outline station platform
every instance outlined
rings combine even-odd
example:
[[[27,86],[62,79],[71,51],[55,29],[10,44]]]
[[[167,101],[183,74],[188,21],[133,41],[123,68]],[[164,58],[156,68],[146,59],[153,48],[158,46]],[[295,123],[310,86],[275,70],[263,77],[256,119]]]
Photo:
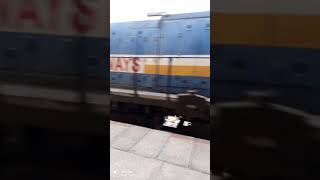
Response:
[[[171,133],[123,123],[117,122],[111,120],[110,123],[110,178],[113,180],[119,179],[124,180],[180,180],[182,179],[187,180],[210,180],[210,141]]]

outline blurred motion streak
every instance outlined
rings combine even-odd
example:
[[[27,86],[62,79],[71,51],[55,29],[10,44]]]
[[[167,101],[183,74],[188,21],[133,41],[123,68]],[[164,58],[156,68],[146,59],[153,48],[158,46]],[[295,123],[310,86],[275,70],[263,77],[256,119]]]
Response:
[[[214,63],[213,70],[214,77],[212,81],[211,94],[214,99],[214,103],[212,107],[212,138],[216,140],[212,144],[213,153],[212,166],[214,173],[218,174],[225,171],[240,177],[256,177],[275,176],[301,178],[305,179],[319,177],[316,170],[319,165],[319,145],[320,141],[318,135],[319,129],[320,99],[319,93],[320,87],[319,78],[320,58],[320,28],[319,24],[320,18],[320,2],[315,0],[300,1],[296,0],[274,1],[276,0],[264,1],[243,0],[237,1],[226,0],[213,2],[212,27],[211,33],[213,38],[211,40]]]
[[[4,166],[5,171],[0,178],[16,179],[23,177],[47,177],[46,173],[50,172],[59,167],[58,173],[49,178],[61,179],[63,173],[74,171],[70,170],[62,170],[63,166],[56,166],[56,163],[63,163],[67,166],[71,164],[76,168],[89,166],[83,162],[92,161],[97,165],[105,164],[105,162],[97,162],[94,156],[105,157],[107,154],[101,154],[106,145],[101,141],[105,142],[106,128],[103,122],[109,118],[108,101],[109,86],[108,65],[108,40],[106,36],[108,32],[108,1],[102,0],[88,1],[90,0],[0,0],[0,75],[1,137],[1,156],[2,162],[9,162]],[[43,169],[38,171],[28,171],[28,166]],[[89,173],[82,178],[89,178]],[[80,156],[81,153],[91,157]],[[32,165],[27,165],[32,159]],[[73,173],[79,172],[78,168]]]

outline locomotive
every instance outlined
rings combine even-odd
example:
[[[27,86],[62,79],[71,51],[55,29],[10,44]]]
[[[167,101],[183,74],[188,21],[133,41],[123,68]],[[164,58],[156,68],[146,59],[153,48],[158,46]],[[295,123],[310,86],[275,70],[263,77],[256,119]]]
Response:
[[[175,94],[184,93],[190,90],[196,90],[198,94],[210,98],[210,12],[196,12],[194,13],[174,14],[164,15],[158,20],[152,20],[112,23],[110,29],[110,82],[111,88],[125,89],[129,89],[167,94]]]
[[[210,12],[192,12],[194,13],[172,14],[163,14],[159,20],[150,20],[112,23],[110,29],[110,84],[111,108],[124,109],[125,111],[133,105],[143,109],[144,114],[150,115],[149,119],[156,125],[161,122],[164,115],[173,114],[177,114],[188,120],[199,120],[209,122],[210,86]]]

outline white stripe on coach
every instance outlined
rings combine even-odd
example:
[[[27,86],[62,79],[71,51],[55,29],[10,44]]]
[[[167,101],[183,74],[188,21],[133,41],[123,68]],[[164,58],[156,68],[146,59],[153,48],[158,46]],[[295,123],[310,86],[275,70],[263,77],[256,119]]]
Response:
[[[133,56],[127,57],[119,56],[117,57],[111,56],[111,60],[113,58],[121,58],[119,57],[126,58],[139,57],[143,62],[144,65],[162,65],[167,66],[171,65],[175,66],[210,66],[210,58],[208,57],[175,57],[171,59],[171,64],[170,63],[170,59],[162,56],[158,57],[149,57]]]
[[[110,54],[110,57],[124,57],[124,58],[128,57],[128,58],[132,57],[149,58],[161,58],[159,57],[166,58],[171,58],[169,57],[176,58],[210,58],[210,55],[151,55],[153,54],[147,55],[141,55],[125,54]]]

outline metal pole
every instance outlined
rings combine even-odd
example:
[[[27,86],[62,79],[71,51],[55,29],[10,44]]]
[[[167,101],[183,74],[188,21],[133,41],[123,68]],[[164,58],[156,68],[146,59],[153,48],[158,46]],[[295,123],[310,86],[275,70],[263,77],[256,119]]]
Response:
[[[161,50],[161,41],[162,35],[161,31],[162,33],[161,27],[162,29],[162,16],[159,21],[159,38],[157,42],[158,42],[157,54],[159,55],[159,58],[157,59],[156,74],[155,84],[158,89],[159,83],[160,70],[160,66]]]

